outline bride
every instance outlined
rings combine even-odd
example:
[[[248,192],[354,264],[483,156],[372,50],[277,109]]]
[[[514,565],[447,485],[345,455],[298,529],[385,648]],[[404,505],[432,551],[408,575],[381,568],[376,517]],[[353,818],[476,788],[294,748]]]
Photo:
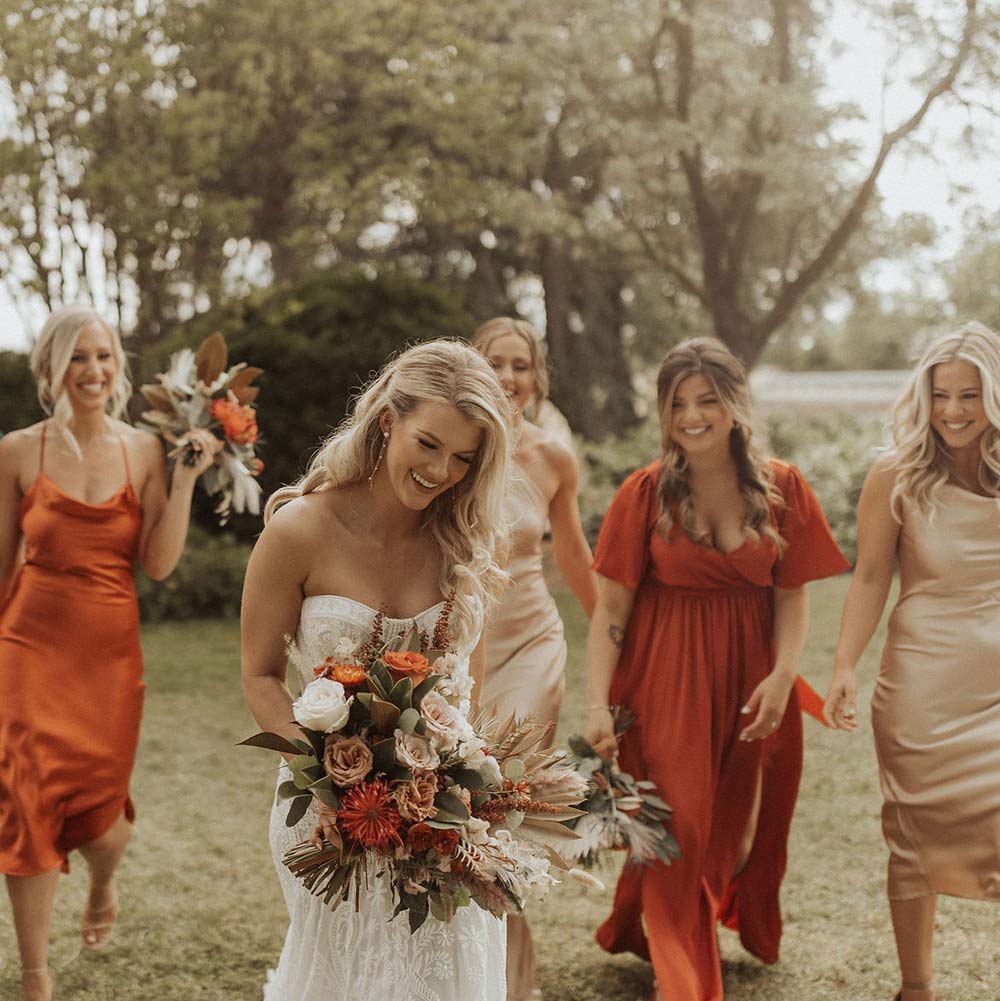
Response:
[[[458,342],[436,341],[412,347],[386,366],[357,400],[352,413],[326,441],[297,485],[277,491],[267,505],[264,528],[247,570],[242,613],[243,682],[248,704],[262,730],[300,737],[292,721],[292,697],[285,681],[289,656],[303,686],[340,639],[364,644],[379,623],[384,642],[417,626],[427,637],[446,625],[450,649],[460,656],[478,689],[485,661],[480,636],[484,609],[495,599],[507,579],[495,560],[504,538],[501,510],[510,452],[509,406],[490,367],[475,350]],[[269,840],[291,920],[281,957],[263,992],[266,1001],[505,1001],[505,924],[473,903],[460,909],[449,925],[430,919],[412,937],[404,915],[390,922],[394,905],[385,879],[372,879],[356,907],[353,898],[332,911],[292,876],[281,862],[283,851],[334,822],[313,805],[297,827],[285,827],[286,803],[272,808]],[[278,783],[291,777],[282,765]]]

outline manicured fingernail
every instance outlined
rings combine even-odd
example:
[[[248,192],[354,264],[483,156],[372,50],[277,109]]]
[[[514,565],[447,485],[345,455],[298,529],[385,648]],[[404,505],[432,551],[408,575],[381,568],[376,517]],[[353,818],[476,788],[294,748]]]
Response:
[[[740,710],[741,714],[746,714],[750,712],[749,706],[745,706]]]

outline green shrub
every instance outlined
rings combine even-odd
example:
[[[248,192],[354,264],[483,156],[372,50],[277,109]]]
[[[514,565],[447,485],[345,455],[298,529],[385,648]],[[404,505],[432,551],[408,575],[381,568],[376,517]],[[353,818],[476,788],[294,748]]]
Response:
[[[172,575],[162,582],[153,581],[140,572],[137,576],[137,590],[141,619],[145,622],[202,618],[236,618],[239,614],[243,582],[251,547],[238,541],[231,533],[215,534],[192,524],[181,560]]]
[[[43,414],[37,400],[35,384],[30,369],[28,354],[7,350],[0,350],[0,433],[4,433],[27,426],[42,419]]]

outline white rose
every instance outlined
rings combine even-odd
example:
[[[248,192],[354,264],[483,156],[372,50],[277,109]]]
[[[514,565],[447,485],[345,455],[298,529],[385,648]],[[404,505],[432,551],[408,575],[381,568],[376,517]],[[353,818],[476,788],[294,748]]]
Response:
[[[433,771],[440,765],[440,759],[437,752],[428,739],[415,734],[407,734],[397,729],[395,733],[395,746],[396,758],[399,763],[411,769]]]
[[[479,773],[484,782],[487,786],[500,787],[503,785],[503,778],[499,764],[496,758],[490,755],[486,755],[485,760],[479,768]]]
[[[453,653],[446,653],[436,659],[431,667],[431,673],[441,675],[447,678],[451,677],[459,663],[458,657]]]
[[[297,701],[293,702],[293,714],[295,721],[305,728],[326,733],[331,733],[341,730],[346,724],[350,714],[350,700],[346,699],[344,687],[338,682],[324,678],[319,678],[308,684]]]
[[[420,711],[426,723],[427,735],[437,749],[445,752],[453,750],[461,739],[467,736],[471,729],[458,711],[441,695],[435,691],[431,691],[422,699]]]
[[[479,738],[474,736],[464,740],[459,744],[457,753],[460,759],[465,763],[466,767],[473,769],[478,769],[484,765],[488,757],[485,752],[486,744]]]

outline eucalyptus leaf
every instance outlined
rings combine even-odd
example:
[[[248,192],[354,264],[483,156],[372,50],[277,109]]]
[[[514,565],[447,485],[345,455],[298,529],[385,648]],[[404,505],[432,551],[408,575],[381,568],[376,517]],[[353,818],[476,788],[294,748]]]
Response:
[[[261,732],[239,742],[236,746],[249,746],[262,748],[289,754],[297,754],[299,749],[287,739],[277,734],[269,732]]]
[[[520,782],[524,777],[526,773],[524,764],[519,758],[508,758],[503,764],[502,770],[504,777],[515,783]]]
[[[288,799],[302,794],[302,791],[296,786],[294,782],[289,780],[281,783],[277,789],[277,799]]]
[[[439,791],[434,798],[434,804],[440,813],[442,810],[456,817],[467,821],[470,817],[468,809],[460,798],[446,791]]]
[[[417,725],[421,720],[420,713],[415,709],[411,707],[404,710],[401,714],[397,723],[398,728],[405,733],[410,734],[414,733]]]

